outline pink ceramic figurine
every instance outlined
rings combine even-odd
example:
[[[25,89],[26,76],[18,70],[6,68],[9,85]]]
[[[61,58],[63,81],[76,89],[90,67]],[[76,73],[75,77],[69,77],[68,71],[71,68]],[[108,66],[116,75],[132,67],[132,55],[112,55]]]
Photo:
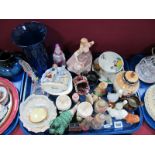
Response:
[[[67,62],[67,66],[69,71],[76,73],[78,75],[79,75],[83,72],[89,72],[91,70],[92,60],[92,55],[89,49],[90,49],[90,48],[94,43],[94,41],[88,42],[88,39],[86,38],[82,38],[80,41],[80,48],[76,51],[75,52]]]
[[[55,65],[56,63],[59,67],[64,66],[65,66],[65,62],[66,64],[65,60],[65,56],[58,43],[57,45],[56,43],[55,48],[53,55],[53,60]]]

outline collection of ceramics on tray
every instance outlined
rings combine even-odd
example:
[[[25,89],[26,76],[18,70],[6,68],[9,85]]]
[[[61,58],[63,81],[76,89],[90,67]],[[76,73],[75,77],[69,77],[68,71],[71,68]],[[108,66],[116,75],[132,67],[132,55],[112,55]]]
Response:
[[[102,129],[104,125],[111,126],[113,117],[117,120],[123,120],[130,124],[137,124],[140,120],[138,115],[134,113],[136,109],[142,105],[142,103],[136,94],[140,86],[139,79],[148,83],[153,83],[155,78],[153,78],[155,67],[155,57],[153,56],[144,58],[136,67],[135,71],[124,71],[124,62],[121,56],[114,52],[108,51],[103,52],[98,58],[94,60],[90,51],[90,47],[94,44],[94,41],[89,42],[86,38],[82,38],[80,42],[80,48],[71,56],[67,62],[66,62],[64,53],[63,52],[57,43],[53,55],[53,66],[45,71],[42,75],[41,79],[37,78],[29,64],[23,60],[19,59],[19,63],[32,79],[34,88],[39,82],[43,94],[39,95],[34,92],[32,95],[28,96],[26,100],[20,104],[19,113],[20,111],[20,119],[24,127],[29,131],[35,133],[39,133],[47,131],[51,134],[63,134],[68,127],[74,116],[81,130],[85,131],[93,129],[95,130]],[[3,133],[9,124],[11,117],[15,117],[18,108],[18,93],[11,83],[3,78],[0,78],[0,133]],[[145,97],[145,105],[148,112],[155,122],[154,99],[155,86],[153,85],[148,90]],[[55,103],[48,96],[50,95],[57,96]],[[108,86],[113,85],[113,92],[108,92]],[[85,101],[80,102],[80,96],[85,96]],[[3,84],[7,82],[7,86]]]
[[[20,119],[23,125],[29,132],[38,133],[47,132],[51,134],[63,134],[74,118],[82,131],[102,129],[105,125],[109,126],[113,125],[112,119],[120,120],[124,120],[126,123],[133,124],[139,123],[140,117],[133,112],[142,104],[138,97],[135,95],[139,88],[139,78],[137,73],[132,71],[124,71],[124,62],[121,56],[114,52],[110,51],[105,51],[99,56],[98,61],[94,61],[89,48],[94,44],[94,41],[89,42],[86,38],[82,38],[80,42],[80,47],[66,62],[64,54],[57,43],[53,56],[54,63],[52,67],[46,70],[42,75],[41,79],[37,78],[28,64],[21,62],[24,69],[29,68],[29,75],[32,79],[34,87],[38,82],[41,88],[42,94],[35,94],[35,89],[33,94],[27,97],[25,101],[20,104],[19,113],[20,111]],[[114,88],[112,92],[108,92],[109,84]],[[48,95],[56,96],[56,101],[52,100]],[[85,96],[85,100],[81,102],[80,99],[81,96]]]

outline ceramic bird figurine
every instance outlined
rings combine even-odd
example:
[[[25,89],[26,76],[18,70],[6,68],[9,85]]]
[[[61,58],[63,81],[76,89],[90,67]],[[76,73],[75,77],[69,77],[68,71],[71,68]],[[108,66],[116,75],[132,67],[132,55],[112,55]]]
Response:
[[[122,90],[118,90],[120,91],[117,93],[111,93],[109,92],[107,96],[108,101],[112,103],[114,103],[118,101],[119,97],[121,97],[123,92]]]
[[[80,103],[77,103],[73,108],[67,111],[62,112],[60,115],[51,122],[50,123],[49,133],[52,134],[57,134],[62,135],[65,131],[65,130],[69,125],[74,115],[77,110],[78,104]]]
[[[134,114],[129,113],[125,118],[126,122],[132,124],[138,123],[140,120],[139,116]]]
[[[119,110],[123,109],[123,107],[129,102],[126,100],[122,101],[124,102],[120,102],[116,103],[115,108]]]
[[[115,118],[117,120],[122,120],[122,119],[126,121],[127,123],[134,124],[139,122],[140,120],[139,116],[135,114],[128,113],[127,111],[123,109],[119,110],[114,108],[113,109],[110,107],[106,110],[109,112],[110,116]]]
[[[123,109],[119,110],[114,108],[109,107],[107,110],[109,112],[110,116],[115,118],[117,120],[125,119],[128,114],[128,112],[127,111]]]

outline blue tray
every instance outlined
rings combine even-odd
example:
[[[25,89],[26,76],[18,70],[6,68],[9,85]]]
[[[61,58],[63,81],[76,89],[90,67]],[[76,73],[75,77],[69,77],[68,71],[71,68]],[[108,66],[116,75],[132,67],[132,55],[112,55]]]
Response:
[[[22,98],[22,97],[24,85],[24,81],[26,74],[23,72],[21,72],[21,73],[14,77],[9,79],[15,86],[17,89],[19,93],[19,98],[21,102]],[[8,130],[4,131],[3,135],[7,135],[11,134],[18,124],[19,120],[19,114],[18,112],[15,118],[11,124],[7,129]]]
[[[151,118],[146,110],[145,106],[142,106],[142,110],[144,118],[147,123],[151,128],[155,129],[155,121]],[[135,70],[135,67],[140,61],[144,56],[145,55],[140,54],[135,56],[131,59],[130,58],[129,65],[129,66],[131,70]],[[144,102],[144,98],[146,90],[153,84],[148,84],[141,81],[140,84],[140,88],[138,92],[139,95],[142,101]]]
[[[106,128],[98,130],[90,130],[86,132],[72,132],[66,131],[65,134],[69,134],[73,135],[77,134],[86,135],[103,135],[120,134],[131,134],[138,130],[142,124],[143,120],[141,108],[136,108],[138,109],[134,112],[140,116],[140,122],[136,124],[131,125],[131,124],[126,123],[126,122],[121,120],[123,127],[124,128],[115,128],[113,124],[110,128]],[[25,100],[31,93],[31,79],[28,77],[26,77],[25,84],[26,85],[23,93],[23,100]],[[25,128],[24,129],[23,125],[21,121],[20,124],[21,130],[25,133],[23,134],[30,135],[34,135],[34,133],[30,132]],[[124,60],[125,64],[125,70],[128,70],[129,68],[128,64],[126,60]],[[41,134],[45,134],[45,135],[49,133],[47,132],[43,133],[38,133],[39,135]],[[52,97],[53,102],[55,99],[55,97],[51,96],[49,97]],[[107,89],[111,89],[113,87],[111,86]],[[115,118],[114,120],[113,118],[113,122],[116,122]],[[81,101],[83,100],[81,96]]]

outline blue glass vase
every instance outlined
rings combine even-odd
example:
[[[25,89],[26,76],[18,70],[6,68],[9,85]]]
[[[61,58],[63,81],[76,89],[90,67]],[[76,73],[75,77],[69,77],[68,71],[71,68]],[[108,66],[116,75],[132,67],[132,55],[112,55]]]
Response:
[[[19,47],[22,48],[27,60],[31,66],[34,70],[34,72],[38,75],[36,76],[41,76],[45,71],[48,67],[48,57],[44,44],[44,42],[47,32],[46,26],[41,23],[35,22],[31,22],[29,23],[25,23],[16,27],[13,31],[12,34],[12,39],[15,44]]]

